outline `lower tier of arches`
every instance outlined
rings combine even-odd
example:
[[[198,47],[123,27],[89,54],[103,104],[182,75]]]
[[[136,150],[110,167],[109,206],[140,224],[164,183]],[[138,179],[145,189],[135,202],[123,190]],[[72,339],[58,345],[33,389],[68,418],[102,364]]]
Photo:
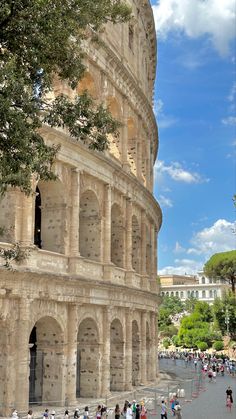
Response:
[[[16,299],[1,298],[0,302],[5,308],[4,316],[0,319],[0,415],[7,415],[14,406],[20,413],[26,411],[31,404],[44,404],[58,406],[74,404],[78,397],[89,397],[94,398],[107,396],[111,391],[125,391],[141,384],[146,384],[156,379],[157,369],[156,343],[157,339],[156,324],[156,312],[125,307],[117,307],[107,304],[79,304],[49,300],[31,299],[27,297]],[[14,306],[14,314],[9,313]]]

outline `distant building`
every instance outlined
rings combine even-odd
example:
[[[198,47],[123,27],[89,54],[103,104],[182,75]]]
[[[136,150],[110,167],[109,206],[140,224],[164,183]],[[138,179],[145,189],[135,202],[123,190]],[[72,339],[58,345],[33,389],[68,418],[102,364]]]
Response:
[[[194,297],[200,300],[205,302],[212,303],[216,297],[222,298],[223,293],[225,289],[230,288],[225,282],[218,280],[213,280],[208,278],[204,276],[203,272],[200,272],[196,275],[177,275],[173,274],[165,275],[159,275],[160,281],[160,292],[161,296],[174,296],[179,297],[183,302],[190,297]]]

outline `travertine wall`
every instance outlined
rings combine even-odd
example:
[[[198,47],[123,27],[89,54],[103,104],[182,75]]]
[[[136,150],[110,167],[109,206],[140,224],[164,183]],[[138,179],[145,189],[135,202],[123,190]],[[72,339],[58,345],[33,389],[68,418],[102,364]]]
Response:
[[[162,219],[160,207],[152,196],[153,180],[153,168],[158,146],[157,129],[152,109],[152,99],[156,57],[155,34],[152,13],[148,1],[132,1],[134,20],[126,25],[108,26],[101,36],[104,42],[97,45],[88,42],[85,47],[87,71],[77,89],[78,93],[87,89],[98,102],[102,100],[122,123],[119,137],[109,137],[110,148],[103,153],[89,150],[87,146],[70,138],[65,130],[44,127],[41,132],[48,144],[59,144],[60,148],[54,168],[58,180],[54,182],[32,181],[32,187],[35,193],[27,197],[19,191],[10,190],[0,202],[0,226],[7,227],[0,247],[10,248],[17,242],[30,251],[29,257],[19,264],[13,263],[14,271],[0,270],[0,414],[8,414],[13,406],[23,413],[31,402],[55,405],[74,404],[77,396],[94,397],[106,396],[111,391],[131,390],[133,386],[155,381],[157,372],[157,321],[158,287],[156,279],[157,249],[156,242]],[[66,84],[55,78],[53,96],[62,92],[73,98],[74,93]]]

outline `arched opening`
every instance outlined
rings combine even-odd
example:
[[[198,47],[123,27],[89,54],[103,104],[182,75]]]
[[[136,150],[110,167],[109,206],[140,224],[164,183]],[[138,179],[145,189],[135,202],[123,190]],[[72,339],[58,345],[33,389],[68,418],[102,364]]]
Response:
[[[82,94],[83,92],[87,90],[90,95],[94,98],[97,98],[98,96],[97,88],[96,87],[93,76],[88,72],[86,72],[83,77],[79,82],[77,90],[78,94]]]
[[[89,190],[83,193],[80,199],[80,206],[79,229],[79,247],[81,256],[90,259],[97,261],[100,261],[101,255],[101,220],[99,204],[96,196],[94,192]]]
[[[111,324],[110,331],[110,391],[124,391],[124,346],[122,326],[119,320],[115,319]]]
[[[34,237],[34,243],[37,247],[41,248],[42,247],[41,242],[42,242],[41,239],[41,196],[39,188],[37,186],[36,190],[35,205],[35,218]]]
[[[46,316],[38,320],[32,330],[29,338],[30,358],[29,394],[29,404],[45,402],[56,405],[62,402],[63,392],[64,343],[64,337],[60,326],[56,320],[48,316]]]
[[[109,145],[109,151],[116,159],[121,160],[121,141],[120,136],[115,136],[111,134],[108,135]],[[121,120],[121,111],[120,106],[116,98],[114,97],[109,97],[107,100],[107,105],[108,109],[114,118],[119,121]]]
[[[99,360],[100,356],[99,351],[99,339],[98,332],[96,324],[94,320],[90,318],[86,318],[80,323],[78,332],[78,336],[77,343],[78,341],[77,352],[77,369],[76,392],[76,397],[98,397],[99,384],[98,380],[99,374]]]
[[[146,322],[146,361],[147,375],[147,379],[148,381],[151,380],[151,372],[153,367],[151,361],[151,342],[149,326],[148,322]]]
[[[117,204],[113,204],[111,211],[111,262],[120,267],[124,267],[124,236],[123,219],[121,209]]]
[[[140,384],[140,338],[138,326],[137,321],[133,321],[132,324],[132,385],[136,386]]]
[[[138,273],[140,273],[141,265],[141,233],[139,224],[136,216],[133,215],[132,220],[132,266],[134,270]]]
[[[150,232],[150,228],[146,227],[146,271],[148,276],[151,276],[151,243]]]
[[[59,253],[65,253],[66,224],[67,220],[66,211],[66,196],[64,188],[61,182],[58,179],[57,181],[39,182],[36,192],[35,223],[35,231],[40,228],[40,235],[36,236],[39,244],[36,244],[43,249]],[[38,190],[39,194],[36,194]],[[41,228],[39,227],[41,223]]]
[[[136,140],[137,132],[136,127],[133,119],[129,118],[127,122],[128,132],[128,143],[127,145],[128,161],[130,165],[130,169],[132,173],[136,176],[137,176],[137,138]]]

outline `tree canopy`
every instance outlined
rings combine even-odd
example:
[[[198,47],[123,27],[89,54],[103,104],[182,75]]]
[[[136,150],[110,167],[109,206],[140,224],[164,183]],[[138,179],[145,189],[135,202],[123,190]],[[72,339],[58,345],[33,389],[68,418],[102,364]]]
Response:
[[[53,100],[48,100],[47,95],[52,89],[54,75],[65,80],[71,88],[75,89],[85,70],[83,62],[83,44],[86,38],[90,37],[109,21],[113,23],[124,22],[131,17],[131,9],[121,0],[2,0],[0,4],[0,193],[4,192],[8,186],[16,186],[29,193],[31,187],[31,178],[33,174],[43,179],[50,179],[54,178],[51,167],[57,151],[56,147],[46,145],[40,133],[41,124],[47,123],[51,127],[67,127],[71,136],[88,144],[90,148],[104,150],[107,146],[107,134],[112,133],[117,134],[119,125],[103,105],[97,106],[85,91],[72,102],[64,96],[60,96]]]
[[[213,310],[216,322],[223,335],[228,334],[234,339],[236,339],[236,302],[235,295],[231,292],[229,292],[224,294],[222,299],[216,298],[213,304]]]
[[[233,292],[235,293],[236,270],[236,250],[232,250],[227,252],[217,253],[212,256],[206,263],[204,266],[204,273],[207,277],[211,278],[224,280],[224,281],[229,283]]]

